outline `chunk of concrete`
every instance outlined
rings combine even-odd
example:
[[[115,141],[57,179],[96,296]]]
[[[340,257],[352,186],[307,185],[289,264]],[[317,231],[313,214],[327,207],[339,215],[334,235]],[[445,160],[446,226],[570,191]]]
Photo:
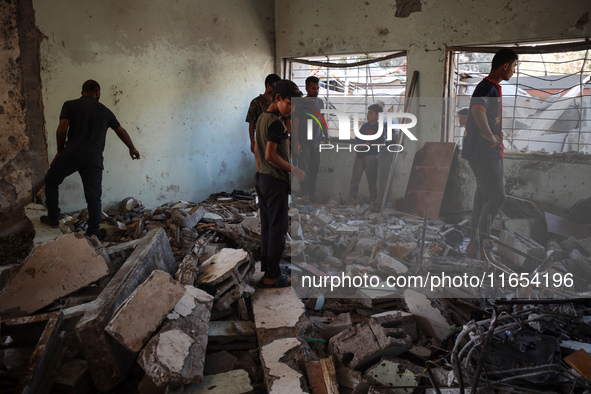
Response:
[[[260,240],[261,234],[261,228],[260,217],[246,217],[240,224],[244,230],[246,234],[247,234],[256,239]]]
[[[204,370],[204,375],[214,375],[231,371],[235,369],[238,359],[227,351],[220,351],[218,352],[210,353],[206,355],[205,359]]]
[[[388,360],[382,360],[379,364],[369,369],[364,376],[367,380],[376,385],[388,387],[395,386],[418,386],[419,383],[418,378],[413,371],[408,370],[405,365]],[[397,392],[411,394],[414,389],[398,389]]]
[[[171,273],[176,272],[177,266],[165,232],[161,227],[148,232],[146,236],[138,241],[136,248],[97,299],[93,302],[93,306],[87,310],[76,326],[75,330],[83,353],[88,363],[96,388],[100,391],[108,391],[123,381],[127,375],[136,357],[136,353],[130,351],[113,339],[104,329],[117,309],[141,283],[143,283],[154,270],[158,269]]]
[[[412,348],[412,338],[404,331],[402,313],[398,311],[392,311],[370,316],[369,320],[355,325],[334,336],[329,342],[329,350],[343,366],[363,370],[377,361],[383,356],[396,356]]]
[[[215,286],[217,290],[215,297],[214,309],[221,311],[225,310],[233,303],[242,297],[244,290],[255,271],[253,263],[244,249],[238,249],[224,248],[202,264],[197,278],[196,283]]]
[[[269,343],[279,338],[296,337],[302,334],[310,324],[305,315],[305,307],[302,301],[292,287],[285,288],[278,288],[258,290],[252,298],[252,305],[258,341],[261,346]]]
[[[411,242],[399,241],[390,246],[390,255],[393,257],[398,258],[403,260],[407,258],[409,254],[417,248],[417,242]]]
[[[169,273],[161,270],[155,270],[150,275],[125,301],[114,314],[109,323],[105,328],[107,333],[132,352],[139,352],[168,314],[185,294],[185,288],[173,279]]]
[[[87,362],[84,360],[75,359],[62,364],[59,369],[54,385],[54,389],[69,394],[85,393],[92,392],[94,388]]]
[[[183,209],[175,210],[172,216],[174,224],[181,228],[192,228],[196,226],[201,220],[205,216],[206,212],[204,207],[200,206],[198,207],[196,206],[188,210]]]
[[[226,321],[213,321],[209,323],[208,342],[208,350],[245,350],[255,348],[257,342],[254,322],[248,321]]]
[[[78,233],[72,233],[58,238],[43,245],[36,247],[22,266],[19,272],[5,288],[0,293],[0,314],[13,310],[15,315],[28,315],[50,304],[57,299],[72,293],[108,275],[112,270],[109,258],[101,244],[95,239],[86,237]]]
[[[187,316],[181,316],[176,319],[166,321],[158,332],[139,353],[138,362],[148,376],[156,386],[161,387],[169,385],[173,386],[194,383],[200,383],[203,377],[204,363],[208,339],[208,329],[211,310],[214,298],[205,292],[190,285],[185,285],[186,293],[194,298],[195,306]]]
[[[418,329],[427,335],[435,339],[439,342],[448,336],[451,332],[450,325],[439,309],[432,305],[432,301],[423,294],[411,289],[404,290],[403,296],[410,313],[414,316],[416,323]]]
[[[501,231],[499,239],[504,243],[527,254],[531,255],[540,259],[545,259],[546,255],[546,249],[533,240],[525,237],[517,233],[513,233],[506,231]],[[506,258],[518,266],[523,266],[527,259],[526,257],[518,254],[500,245],[499,244],[498,249],[499,254]]]
[[[204,377],[202,383],[188,385],[183,388],[182,394],[226,394],[230,393],[235,394],[249,393],[253,390],[248,373],[241,369],[228,372]],[[171,393],[175,394],[176,392]]]
[[[396,274],[400,274],[408,272],[408,267],[404,264],[398,260],[380,251],[377,256],[377,267],[387,273]]]
[[[335,318],[327,325],[321,328],[320,331],[321,336],[327,341],[334,336],[343,331],[351,327],[352,326],[352,322],[350,313],[342,313]]]
[[[265,379],[267,390],[269,394],[280,394],[289,393],[294,394],[301,393],[305,393],[301,385],[301,381],[305,379],[302,374],[280,360],[289,352],[289,351],[302,345],[296,338],[285,338],[283,339],[278,339],[266,345],[261,348],[261,362],[264,368],[265,374]]]

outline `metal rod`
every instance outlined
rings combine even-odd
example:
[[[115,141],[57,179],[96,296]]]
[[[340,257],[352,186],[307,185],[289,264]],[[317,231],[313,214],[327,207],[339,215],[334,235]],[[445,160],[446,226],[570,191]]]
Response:
[[[432,385],[434,390],[435,390],[436,394],[441,394],[441,392],[436,381],[432,372],[429,366],[427,366],[427,371],[429,379]]]
[[[471,394],[475,394],[477,392],[478,384],[480,377],[480,375],[484,361],[487,347],[493,335],[496,326],[498,321],[498,314],[497,310],[493,306],[493,316],[491,320],[491,325],[488,332],[482,347],[481,353],[478,361],[475,373],[472,387]]]

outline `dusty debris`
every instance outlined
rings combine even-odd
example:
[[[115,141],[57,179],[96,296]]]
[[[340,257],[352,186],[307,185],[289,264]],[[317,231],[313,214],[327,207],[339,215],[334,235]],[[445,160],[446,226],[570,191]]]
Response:
[[[247,389],[255,392],[316,391],[351,393],[390,393],[390,385],[402,385],[398,392],[420,388],[430,392],[468,388],[473,384],[526,391],[533,385],[551,384],[558,393],[563,386],[553,384],[555,378],[583,392],[587,383],[560,362],[579,349],[589,349],[591,311],[584,302],[527,306],[498,306],[496,300],[531,295],[539,298],[568,297],[588,290],[587,272],[591,266],[591,238],[558,237],[537,224],[542,216],[532,202],[516,201],[509,217],[502,217],[489,239],[493,245],[479,261],[465,256],[466,222],[457,224],[406,214],[390,208],[380,212],[368,204],[347,207],[337,195],[327,205],[300,204],[297,198],[289,213],[291,222],[284,264],[290,265],[295,288],[255,289],[250,283],[260,241],[260,223],[251,192],[213,195],[202,203],[180,202],[148,210],[137,200],[130,197],[104,216],[102,226],[107,229],[106,249],[115,273],[43,307],[40,312],[64,310],[63,331],[78,335],[65,338],[69,353],[62,366],[76,366],[65,392],[90,383],[103,392],[239,392]],[[529,289],[499,288],[487,298],[461,287],[419,291],[413,285],[385,290],[368,286],[352,286],[341,294],[332,293],[324,286],[302,294],[301,280],[305,274],[321,278],[332,275],[418,276],[439,273],[481,275],[489,265],[499,272],[517,273],[526,268],[551,275],[575,272],[574,289],[558,288]],[[116,341],[104,330],[116,311],[154,270],[162,270],[186,286],[179,300],[143,319],[158,321],[165,315],[163,326],[150,337],[148,333],[130,350]],[[0,354],[0,376],[18,382],[48,319],[48,315],[1,321],[3,348]],[[478,363],[495,309],[503,309],[489,341],[496,346],[478,374]],[[79,231],[85,226],[83,213],[67,220],[70,231]],[[0,284],[14,279],[15,267],[0,271]],[[497,362],[507,360],[520,365],[515,371]],[[512,242],[512,248],[510,256],[502,253],[501,247]],[[552,364],[540,364],[540,355],[548,356]],[[334,359],[334,375],[325,360]],[[517,348],[526,350],[517,356],[513,351]],[[509,237],[499,239],[500,229]],[[136,321],[142,314],[131,314]],[[549,376],[542,383],[542,372]]]

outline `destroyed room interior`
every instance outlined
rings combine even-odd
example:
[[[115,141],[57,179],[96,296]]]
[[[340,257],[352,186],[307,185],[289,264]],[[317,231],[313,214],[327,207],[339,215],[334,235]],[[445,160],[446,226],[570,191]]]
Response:
[[[578,0],[475,1],[471,0],[176,0],[33,1],[0,0],[0,349],[0,393],[222,394],[543,393],[591,393],[591,2]]]

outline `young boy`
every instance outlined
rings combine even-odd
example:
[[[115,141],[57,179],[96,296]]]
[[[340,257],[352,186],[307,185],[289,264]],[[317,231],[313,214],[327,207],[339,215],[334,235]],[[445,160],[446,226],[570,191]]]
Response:
[[[294,83],[288,80],[282,80],[276,83],[272,93],[273,101],[266,111],[258,119],[256,126],[256,138],[255,155],[258,159],[259,165],[256,175],[256,191],[259,199],[261,226],[261,269],[265,274],[258,284],[259,287],[286,287],[291,284],[290,279],[287,275],[281,273],[279,264],[284,250],[286,240],[285,235],[288,229],[288,196],[290,192],[290,172],[301,182],[306,178],[306,174],[300,169],[290,164],[290,151],[287,128],[281,117],[287,117],[291,112],[291,97],[301,97],[302,94]]]
[[[350,202],[355,203],[357,196],[360,181],[364,171],[365,171],[369,189],[371,203],[375,203],[377,198],[378,152],[378,146],[370,146],[376,144],[385,144],[385,138],[383,133],[378,139],[370,141],[365,141],[358,138],[354,139],[357,146],[363,144],[369,146],[367,151],[361,152],[359,148],[355,158],[350,185]],[[367,122],[360,128],[360,133],[364,135],[375,135],[378,131],[379,125],[378,123],[379,115],[383,110],[381,105],[377,104],[373,104],[368,107],[367,118]]]
[[[502,92],[500,82],[509,80],[515,71],[518,58],[517,54],[510,49],[505,48],[498,51],[493,57],[491,71],[488,76],[477,85],[471,98],[470,105],[462,151],[462,157],[468,161],[475,177],[477,186],[474,199],[472,218],[471,240],[467,248],[467,253],[472,257],[477,257],[482,252],[482,248],[478,241],[480,232],[487,233],[491,225],[506,199],[504,185],[502,115]]]

